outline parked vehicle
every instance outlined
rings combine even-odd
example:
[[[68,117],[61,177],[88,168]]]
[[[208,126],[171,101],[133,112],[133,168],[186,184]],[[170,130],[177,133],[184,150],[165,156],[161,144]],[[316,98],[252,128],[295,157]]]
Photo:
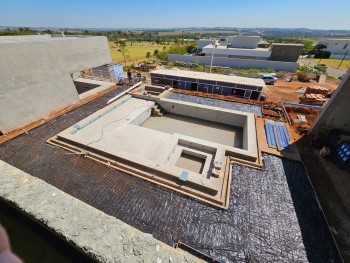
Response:
[[[278,79],[275,77],[271,75],[260,75],[258,78],[263,80],[266,84],[270,84],[272,85],[277,82]]]

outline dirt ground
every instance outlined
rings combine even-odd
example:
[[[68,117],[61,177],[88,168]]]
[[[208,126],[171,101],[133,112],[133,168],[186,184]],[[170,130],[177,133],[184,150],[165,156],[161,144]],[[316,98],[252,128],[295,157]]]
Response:
[[[301,82],[290,82],[279,80],[276,84],[272,85],[267,85],[263,90],[262,95],[266,96],[266,101],[271,102],[278,102],[281,100],[290,102],[299,103],[299,98],[303,95],[300,93],[295,92],[302,87],[315,86],[315,85],[328,88],[334,90],[338,87],[339,81],[329,81],[325,84],[319,84],[315,81],[305,82],[307,83]]]

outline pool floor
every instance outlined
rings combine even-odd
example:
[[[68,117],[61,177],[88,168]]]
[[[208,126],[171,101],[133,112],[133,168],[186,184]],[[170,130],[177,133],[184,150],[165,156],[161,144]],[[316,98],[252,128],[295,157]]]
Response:
[[[243,129],[240,127],[222,124],[194,118],[170,113],[166,113],[160,117],[156,116],[152,116],[145,121],[141,126],[142,127],[148,128],[170,134],[176,133],[201,139],[225,145],[242,149]]]

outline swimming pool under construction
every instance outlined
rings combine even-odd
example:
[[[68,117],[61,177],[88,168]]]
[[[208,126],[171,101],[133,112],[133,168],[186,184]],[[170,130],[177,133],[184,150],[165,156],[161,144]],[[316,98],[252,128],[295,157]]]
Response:
[[[173,93],[163,97],[159,95],[166,91],[145,87],[122,97],[117,101],[107,104],[109,100],[129,88],[121,87],[102,97],[69,112],[0,145],[0,159],[46,182],[92,206],[172,246],[179,241],[222,262],[341,262],[328,226],[302,163],[264,153],[260,157],[258,144],[250,149],[249,138],[253,138],[250,132],[256,129],[249,129],[251,113],[257,116],[262,113],[259,106]],[[218,178],[206,164],[211,157],[213,167],[215,161],[222,160]],[[221,198],[215,192],[220,180],[226,191],[226,198]],[[242,116],[227,123],[223,115],[236,116]],[[195,109],[196,115],[181,115],[186,110]],[[215,136],[215,128],[222,130],[220,136]],[[145,150],[141,145],[150,145]],[[45,143],[50,140],[54,145]],[[169,122],[177,124],[168,126]],[[203,188],[202,181],[207,184]],[[213,119],[215,115],[221,118]]]
[[[51,138],[48,142],[130,174],[223,208],[228,208],[230,188],[232,161],[258,167],[262,165],[257,144],[255,121],[255,114],[185,102],[164,98],[136,98],[128,94],[99,110]]]

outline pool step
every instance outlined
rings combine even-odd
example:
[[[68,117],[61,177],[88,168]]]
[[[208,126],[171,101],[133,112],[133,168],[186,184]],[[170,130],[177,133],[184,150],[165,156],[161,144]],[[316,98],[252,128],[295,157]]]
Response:
[[[160,117],[163,116],[163,110],[158,106],[160,105],[156,104],[152,106],[152,116],[156,116]]]

